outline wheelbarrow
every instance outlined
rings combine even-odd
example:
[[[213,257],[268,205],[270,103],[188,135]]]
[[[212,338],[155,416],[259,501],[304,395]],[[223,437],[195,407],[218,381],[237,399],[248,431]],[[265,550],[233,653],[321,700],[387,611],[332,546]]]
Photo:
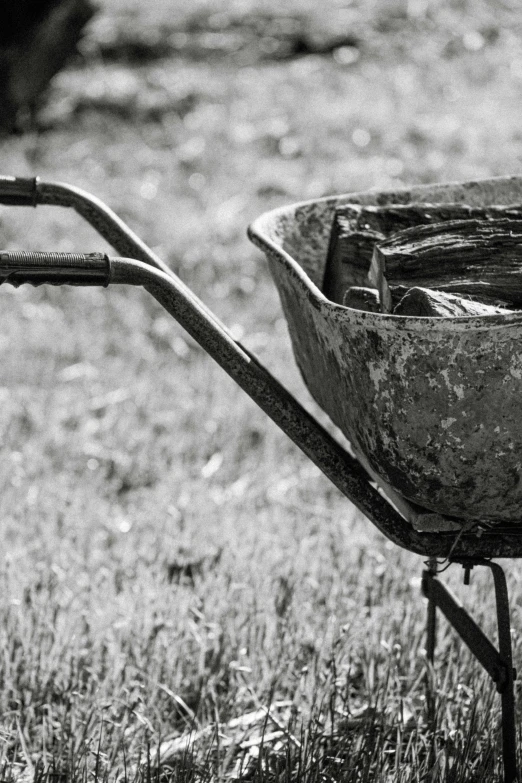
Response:
[[[517,510],[522,496],[521,465],[517,460],[522,448],[522,422],[517,405],[522,385],[522,364],[517,348],[522,337],[522,313],[451,319],[401,317],[362,312],[329,302],[320,291],[330,227],[335,208],[344,202],[371,205],[460,202],[480,206],[510,204],[522,200],[522,178],[500,178],[460,184],[422,186],[390,192],[364,192],[306,202],[265,213],[249,227],[249,238],[266,253],[287,320],[297,363],[312,395],[350,440],[356,457],[352,456],[255,358],[184,284],[105,204],[86,192],[69,185],[8,176],[0,177],[0,203],[11,207],[47,205],[73,208],[118,252],[118,258],[101,253],[65,253],[34,251],[0,251],[0,283],[105,286],[120,284],[142,286],[185,328],[337,487],[391,542],[429,559],[421,585],[427,600],[427,659],[433,664],[436,644],[436,611],[438,607],[495,682],[502,704],[502,746],[505,783],[517,780],[514,680],[507,585],[503,570],[492,558],[522,558],[522,527]],[[492,569],[498,626],[498,650],[438,577],[439,559],[463,565],[466,585],[473,567],[481,565]]]

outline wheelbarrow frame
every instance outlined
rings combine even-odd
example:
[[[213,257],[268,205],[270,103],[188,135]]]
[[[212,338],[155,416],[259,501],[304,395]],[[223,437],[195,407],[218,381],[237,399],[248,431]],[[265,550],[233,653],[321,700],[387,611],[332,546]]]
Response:
[[[419,533],[375,487],[372,479],[361,465],[268,371],[227,329],[164,262],[111,210],[97,198],[73,186],[31,178],[0,177],[0,204],[11,206],[56,206],[72,208],[92,226],[122,257],[112,258],[100,253],[82,254],[31,252],[0,252],[0,283],[39,285],[43,283],[85,285],[127,284],[144,287],[320,469],[345,496],[394,544],[430,559],[423,577],[423,591],[428,600],[428,659],[433,662],[435,647],[435,620],[437,607],[441,610],[495,682],[502,696],[504,779],[510,783],[517,777],[515,740],[513,669],[509,623],[509,604],[504,574],[499,565],[489,561],[493,558],[522,558],[522,527],[508,526],[475,532],[467,530],[457,533]],[[485,565],[492,569],[495,584],[500,650],[496,649],[437,577],[437,557],[462,564],[467,575],[474,565]]]

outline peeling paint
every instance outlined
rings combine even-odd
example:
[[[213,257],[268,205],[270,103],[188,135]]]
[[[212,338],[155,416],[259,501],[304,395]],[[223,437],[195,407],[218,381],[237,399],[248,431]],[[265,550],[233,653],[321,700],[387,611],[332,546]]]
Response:
[[[355,451],[377,476],[407,499],[427,509],[455,517],[496,521],[519,521],[522,502],[521,466],[512,457],[522,452],[522,418],[519,401],[522,397],[522,312],[505,315],[437,319],[393,316],[357,311],[325,300],[319,289],[325,263],[329,233],[335,202],[331,199],[288,207],[283,219],[269,228],[271,239],[281,247],[265,247],[286,315],[297,363],[314,398],[350,440]],[[457,201],[481,206],[521,201],[520,187],[500,179],[498,185],[490,181],[486,188],[457,185],[424,190],[423,200],[429,203]],[[359,203],[374,204],[383,195],[367,193]],[[387,194],[387,203],[395,203],[393,194]],[[404,191],[399,199],[405,203]]]
[[[380,366],[373,362],[369,362],[368,367],[370,378],[373,383],[375,387],[376,392],[379,392],[381,383],[386,382],[387,378],[387,374],[384,367],[382,365]]]
[[[455,418],[450,417],[450,418],[443,420],[441,420],[441,425],[444,429],[448,429],[450,426],[458,420]]]

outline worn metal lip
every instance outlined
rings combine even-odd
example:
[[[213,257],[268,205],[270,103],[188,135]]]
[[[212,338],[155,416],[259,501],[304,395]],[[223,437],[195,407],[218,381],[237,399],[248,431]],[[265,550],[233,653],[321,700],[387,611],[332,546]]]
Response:
[[[425,331],[428,324],[430,332],[497,330],[522,323],[522,310],[507,314],[488,314],[477,316],[446,316],[440,317],[399,315],[379,313],[371,313],[342,305],[329,300],[307,274],[297,260],[293,257],[271,237],[272,230],[281,219],[294,219],[296,211],[306,206],[358,203],[357,199],[373,196],[385,197],[390,194],[419,194],[437,189],[442,189],[463,184],[455,181],[451,182],[416,185],[383,191],[376,189],[346,193],[301,201],[275,208],[259,215],[248,227],[247,233],[250,240],[264,252],[269,251],[286,269],[306,292],[308,298],[317,309],[340,320],[356,320],[362,325],[371,323],[373,328],[382,329]],[[520,177],[494,177],[471,181],[465,184],[478,186],[482,183],[506,182],[511,181],[520,183]]]

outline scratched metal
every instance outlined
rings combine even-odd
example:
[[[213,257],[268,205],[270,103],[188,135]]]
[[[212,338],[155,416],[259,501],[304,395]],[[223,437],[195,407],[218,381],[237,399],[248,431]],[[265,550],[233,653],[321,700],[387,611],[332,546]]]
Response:
[[[131,257],[149,264],[159,269],[167,274],[171,271],[166,263],[161,260],[111,209],[96,197],[76,187],[61,183],[41,181],[36,177],[34,186],[35,190],[34,205],[58,206],[72,208],[83,218],[113,247],[122,255]],[[2,183],[0,177],[0,193],[2,190]]]
[[[418,187],[397,192],[353,194],[290,206],[263,215],[249,229],[251,239],[265,251],[282,301],[298,366],[312,395],[350,440],[357,455],[383,480],[407,499],[427,509],[454,517],[503,523],[519,521],[522,498],[522,416],[519,409],[522,395],[522,313],[454,318],[425,318],[366,313],[332,303],[319,291],[324,271],[328,240],[334,209],[340,203],[374,204],[459,202],[478,206],[516,203],[522,201],[522,178],[503,178],[480,182]]]
[[[392,508],[364,477],[360,467],[298,403],[238,342],[233,340],[216,317],[113,212],[95,197],[67,184],[37,182],[35,200],[32,189],[30,203],[72,207],[121,252],[126,247],[147,265],[125,259],[112,259],[112,283],[143,285],[261,407],[304,451],[348,498],[394,543],[426,556],[479,557],[522,557],[521,526],[505,525],[490,530],[465,532],[457,536],[453,533],[419,533]],[[275,222],[269,215],[267,227],[272,239],[259,239],[260,244],[269,246],[284,226],[292,228],[294,220],[292,211],[285,210]],[[284,256],[285,262],[303,290],[300,295],[308,297],[312,288],[312,302],[318,292],[294,262]],[[490,188],[495,199],[503,200],[517,182],[481,183],[480,188]],[[13,178],[9,178],[6,194],[0,177],[0,203],[5,197],[10,204],[27,204],[25,180],[22,184],[22,199],[13,201]],[[318,243],[315,256],[304,253],[312,269],[320,270],[323,249]],[[343,197],[343,201],[363,200],[367,194]],[[332,211],[336,200],[322,203]],[[398,201],[405,199],[404,192],[392,196]],[[379,204],[390,195],[378,194]],[[276,243],[275,256],[282,254]],[[321,231],[326,236],[328,232],[322,225]],[[304,205],[305,215],[310,205]]]

